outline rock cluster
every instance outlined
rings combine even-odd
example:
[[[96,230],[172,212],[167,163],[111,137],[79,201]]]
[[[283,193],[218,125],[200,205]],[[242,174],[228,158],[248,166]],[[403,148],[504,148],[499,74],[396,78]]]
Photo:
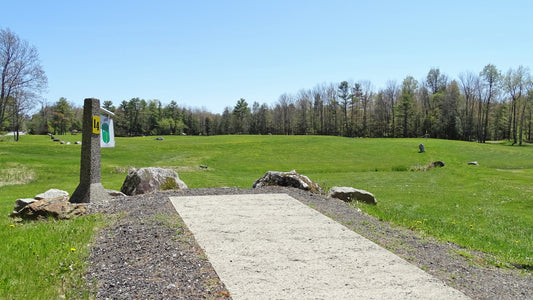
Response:
[[[134,195],[143,194],[155,191],[177,189],[187,189],[187,185],[182,181],[174,170],[151,167],[135,169],[129,172],[121,188],[121,192],[129,196]]]
[[[74,204],[69,202],[69,196],[68,192],[56,189],[50,189],[44,193],[36,195],[34,198],[25,198],[16,200],[13,213],[12,212],[11,217],[34,220],[51,218],[63,220],[64,219],[70,219],[85,214],[87,210],[85,204]]]
[[[254,182],[253,188],[259,188],[269,186],[278,186],[291,187],[309,191],[316,194],[324,194],[323,189],[319,185],[308,178],[307,176],[299,174],[295,169],[289,172],[269,171],[263,176]]]

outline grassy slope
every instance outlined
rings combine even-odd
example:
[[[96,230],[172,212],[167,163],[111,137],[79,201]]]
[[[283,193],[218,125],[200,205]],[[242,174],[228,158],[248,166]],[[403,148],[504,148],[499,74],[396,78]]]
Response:
[[[377,207],[359,206],[363,209],[381,218],[405,226],[412,227],[468,247],[494,253],[506,262],[533,266],[533,186],[533,147],[512,147],[499,144],[482,144],[453,141],[413,139],[350,139],[334,137],[302,136],[217,136],[213,137],[165,137],[165,141],[154,141],[153,137],[117,138],[117,148],[102,149],[102,182],[106,188],[119,189],[125,177],[121,170],[127,167],[159,166],[175,168],[190,188],[231,186],[248,188],[268,170],[286,171],[294,169],[316,181],[327,189],[333,186],[351,186],[367,190],[375,194],[379,203]],[[12,210],[14,199],[33,196],[50,188],[59,188],[72,193],[79,182],[80,146],[54,144],[47,136],[23,136],[20,143],[0,142],[0,170],[16,169],[33,174],[34,179],[27,183],[0,187],[0,213],[5,216]],[[21,227],[11,228],[11,219],[2,217],[0,223],[0,238],[6,242],[0,248],[0,253],[9,253],[2,258],[9,262],[18,259],[19,253],[4,246],[19,239],[14,232],[23,235]],[[80,224],[76,221],[61,225],[28,223],[22,227],[46,232],[58,226],[71,227],[81,230],[81,226],[94,226],[96,221],[89,218]],[[436,160],[443,160],[447,166],[426,172],[404,171],[413,166],[423,165]],[[3,267],[0,282],[13,275]],[[417,153],[419,142],[425,143],[426,153]],[[81,140],[81,136],[65,136],[66,141]],[[479,161],[480,166],[467,166],[467,161]],[[62,251],[81,246],[66,245],[62,248],[56,245]],[[29,240],[21,242],[17,249],[33,242]],[[199,164],[208,165],[208,170],[199,169]],[[58,240],[53,240],[53,245],[62,243]]]

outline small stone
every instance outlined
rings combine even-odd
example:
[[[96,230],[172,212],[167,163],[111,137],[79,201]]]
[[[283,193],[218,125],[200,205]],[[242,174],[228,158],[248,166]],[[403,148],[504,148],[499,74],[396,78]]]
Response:
[[[36,195],[35,198],[37,200],[41,200],[45,199],[49,201],[53,201],[57,200],[61,201],[64,200],[68,200],[69,194],[68,192],[62,190],[56,189],[49,189],[49,190],[43,193]]]
[[[370,204],[376,205],[377,203],[375,196],[371,193],[367,191],[353,188],[354,187],[332,187],[328,193],[328,197],[342,200],[346,202],[358,201]]]
[[[110,195],[108,196],[115,197],[123,197],[128,196],[123,193],[119,191],[106,189],[106,192]]]
[[[442,161],[434,161],[436,162],[432,162],[430,165],[430,167],[444,167],[445,165],[446,164]]]
[[[32,198],[22,198],[16,200],[14,208],[14,212],[18,212],[23,208],[28,205],[37,201],[38,200],[36,200]]]
[[[470,165],[474,165],[477,166],[480,164],[476,161],[472,161],[474,162],[469,162],[466,164]]]

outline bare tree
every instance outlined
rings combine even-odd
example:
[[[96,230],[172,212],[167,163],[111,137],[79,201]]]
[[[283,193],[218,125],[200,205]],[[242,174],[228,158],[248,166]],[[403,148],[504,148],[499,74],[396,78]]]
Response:
[[[512,137],[513,135],[513,145],[518,142],[518,135],[517,130],[518,126],[517,121],[517,108],[525,90],[530,77],[528,69],[523,67],[524,66],[519,66],[517,70],[509,69],[504,79],[504,87],[511,97]],[[520,145],[522,141],[522,137],[520,137]]]
[[[485,111],[484,121],[483,125],[481,139],[480,137],[479,142],[485,143],[488,135],[488,121],[489,113],[491,102],[497,95],[498,91],[498,86],[501,80],[501,74],[494,65],[489,64],[481,71],[480,75],[484,80],[484,84],[485,96],[479,99],[485,98]],[[480,95],[482,90],[480,88]]]
[[[468,141],[472,139],[472,130],[474,126],[474,113],[476,89],[479,85],[479,76],[478,76],[471,72],[459,74],[460,86],[464,96],[464,104],[462,108],[460,116],[463,134],[463,139]]]
[[[22,40],[14,33],[7,29],[0,29],[0,69],[1,73],[0,84],[0,125],[7,119],[6,113],[11,105],[15,110],[11,112],[18,118],[23,110],[31,107],[23,102],[31,101],[37,98],[40,93],[44,90],[47,84],[47,78],[41,66],[38,53],[35,47],[29,45],[27,41]],[[13,124],[16,131],[20,127],[16,124]]]
[[[362,108],[363,117],[362,115],[362,129],[361,136],[366,137],[370,136],[369,135],[368,126],[368,113],[370,109],[373,95],[373,87],[371,82],[367,80],[363,81],[362,81],[358,84],[360,84],[362,88],[361,102]]]
[[[396,136],[395,127],[396,129],[395,116],[394,109],[396,105],[397,99],[399,93],[399,89],[398,85],[396,81],[388,81],[385,89],[383,92],[384,96],[389,103],[389,110],[391,122],[391,137],[396,137]]]

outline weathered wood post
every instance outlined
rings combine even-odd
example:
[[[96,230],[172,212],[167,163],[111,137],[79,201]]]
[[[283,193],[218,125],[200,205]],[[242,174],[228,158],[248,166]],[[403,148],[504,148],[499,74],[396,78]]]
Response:
[[[100,100],[92,98],[88,98],[84,100],[82,139],[81,155],[80,178],[80,183],[71,197],[69,201],[75,203],[87,203],[99,201],[109,198],[108,194],[101,183],[101,169],[100,164],[101,160],[100,135]]]

